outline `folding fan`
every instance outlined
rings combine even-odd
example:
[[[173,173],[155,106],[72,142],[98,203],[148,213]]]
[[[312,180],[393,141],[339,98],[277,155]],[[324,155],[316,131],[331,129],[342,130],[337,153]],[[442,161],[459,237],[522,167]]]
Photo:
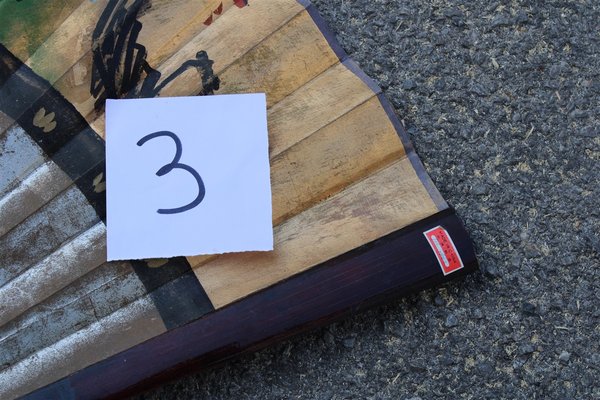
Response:
[[[192,367],[201,368],[318,325],[384,299],[460,277],[478,267],[470,241],[460,221],[432,184],[390,105],[377,86],[344,53],[309,2],[288,0],[223,1],[213,0],[67,0],[48,2],[5,0],[0,3],[0,398],[94,398],[127,395]],[[106,263],[104,144],[104,101],[109,98],[205,95],[263,92],[267,95],[275,251]]]

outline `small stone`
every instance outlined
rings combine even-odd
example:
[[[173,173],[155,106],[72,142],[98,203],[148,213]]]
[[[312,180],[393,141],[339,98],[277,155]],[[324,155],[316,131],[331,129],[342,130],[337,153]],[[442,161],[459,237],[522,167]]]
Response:
[[[540,257],[542,254],[536,245],[529,243],[524,246],[524,253],[526,257],[530,259]]]
[[[458,325],[458,318],[453,314],[449,314],[446,319],[445,322],[445,326],[449,328],[452,327],[454,327]]]
[[[569,362],[571,354],[570,353],[566,351],[562,351],[559,356],[559,360],[561,363],[566,364]]]
[[[456,363],[454,359],[453,359],[451,355],[446,355],[442,357],[440,361],[442,365],[448,366],[453,365]]]
[[[569,113],[569,117],[572,119],[580,119],[587,118],[589,114],[588,112],[582,110],[576,109]]]
[[[483,319],[484,316],[481,310],[477,308],[473,310],[473,318],[478,320]]]
[[[510,26],[512,23],[511,19],[506,16],[502,15],[499,15],[493,19],[490,25],[492,29],[497,27],[501,27]]]
[[[597,127],[591,126],[587,126],[583,128],[578,132],[577,133],[581,136],[585,137],[594,138],[600,136],[600,129]]]
[[[470,89],[471,92],[478,95],[479,96],[484,97],[490,94],[489,93],[489,92],[485,86],[481,84],[473,84]]]
[[[409,362],[409,364],[410,368],[415,371],[418,372],[426,372],[427,370],[427,364],[424,360],[420,359],[414,359]]]
[[[392,321],[388,320],[384,320],[386,321],[383,321],[383,331],[387,333],[393,333],[393,325]]]
[[[477,65],[482,65],[487,61],[487,57],[484,53],[480,52],[476,52],[472,57],[472,61]]]
[[[524,11],[520,10],[517,14],[515,18],[515,22],[518,24],[523,24],[527,22],[528,22],[528,16]]]
[[[355,338],[350,337],[343,340],[343,346],[349,349],[352,349],[355,345]]]
[[[416,88],[417,86],[416,82],[410,79],[407,79],[403,82],[402,87],[405,90],[412,90]]]
[[[330,400],[335,397],[334,396],[333,392],[327,391],[325,391],[325,392],[319,395],[318,399],[321,400]]]
[[[465,15],[464,14],[459,8],[453,7],[445,10],[444,11],[444,15],[449,18],[456,17],[462,17]]]
[[[478,371],[484,376],[489,376],[494,372],[494,368],[492,364],[490,362],[484,361],[480,362],[477,366]]]
[[[536,315],[536,306],[533,304],[529,302],[524,302],[522,305],[522,310],[524,314],[529,315]]]
[[[437,294],[434,299],[434,304],[437,306],[444,306],[445,304],[445,302],[443,298],[438,294]]]
[[[487,186],[483,183],[479,182],[477,183],[476,183],[472,186],[472,190],[473,194],[478,195],[483,195],[487,194],[488,190]]]
[[[518,355],[522,355],[520,356],[532,354],[535,350],[534,346],[530,344],[523,344],[525,345],[521,345],[518,350]]]
[[[509,261],[511,266],[515,267],[519,267],[521,264],[522,260],[520,256],[518,255],[512,255]]]
[[[485,275],[491,278],[496,278],[500,276],[500,273],[498,269],[495,265],[491,264],[493,265],[486,265],[484,269],[484,271]]]
[[[512,365],[513,369],[520,369],[525,363],[527,359],[524,357],[519,357],[514,360],[513,361]]]
[[[331,348],[335,346],[335,340],[333,335],[328,331],[323,335],[323,340],[326,345]]]

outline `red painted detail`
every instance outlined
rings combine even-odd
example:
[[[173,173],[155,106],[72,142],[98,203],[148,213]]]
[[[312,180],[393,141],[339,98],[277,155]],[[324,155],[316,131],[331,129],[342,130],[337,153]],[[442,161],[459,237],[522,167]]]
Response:
[[[233,2],[237,7],[242,8],[248,5],[248,0],[233,0]]]
[[[204,21],[204,25],[210,25],[213,21],[213,19],[212,14]]]
[[[454,244],[454,243],[446,230],[440,226],[435,227],[435,228],[428,230],[423,233],[432,249],[444,274],[447,275],[464,267],[463,263]]]
[[[223,9],[223,3],[221,2],[219,6],[214,10],[214,14],[219,15],[222,13]]]

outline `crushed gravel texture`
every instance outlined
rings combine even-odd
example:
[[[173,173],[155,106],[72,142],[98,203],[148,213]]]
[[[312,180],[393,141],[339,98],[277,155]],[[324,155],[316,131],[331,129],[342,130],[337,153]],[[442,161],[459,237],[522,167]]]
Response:
[[[215,369],[185,377],[144,394],[139,399],[519,399],[600,399],[600,99],[600,1],[449,1],[319,0],[314,3],[353,59],[381,85],[403,121],[419,155],[443,196],[456,208],[472,236],[483,271],[464,280],[404,298],[254,354],[237,359]]]

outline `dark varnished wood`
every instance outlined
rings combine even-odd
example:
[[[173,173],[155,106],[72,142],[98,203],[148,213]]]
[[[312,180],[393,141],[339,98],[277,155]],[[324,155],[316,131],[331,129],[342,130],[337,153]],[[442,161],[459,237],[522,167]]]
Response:
[[[55,397],[70,399],[114,398],[131,395],[184,373],[208,367],[245,352],[263,347],[274,342],[330,322],[347,314],[361,310],[395,296],[402,295],[452,279],[463,276],[477,268],[477,262],[468,235],[452,209],[448,209],[333,259],[307,271],[206,315],[195,321],[161,335],[73,374],[26,397],[32,399]],[[423,232],[438,225],[445,228],[453,240],[464,264],[464,268],[444,277]]]

